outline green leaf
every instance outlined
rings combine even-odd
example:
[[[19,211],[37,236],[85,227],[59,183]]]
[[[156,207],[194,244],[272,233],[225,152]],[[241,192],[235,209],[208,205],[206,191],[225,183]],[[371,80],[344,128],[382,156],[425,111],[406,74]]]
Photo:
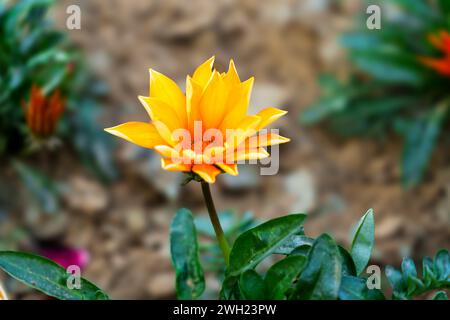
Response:
[[[333,239],[328,235],[324,234],[315,240],[310,252],[308,262],[302,272],[290,297],[293,300],[302,300],[306,299],[315,300],[326,300],[337,299],[341,280],[341,260],[338,247]]]
[[[428,291],[450,288],[450,262],[448,250],[444,249],[439,251],[436,255],[434,261],[428,257],[424,257],[422,264],[423,274],[421,279],[418,277],[416,268],[413,261],[409,258],[405,258],[402,263],[402,270],[401,272],[389,266],[386,267],[386,275],[393,288],[393,298],[398,299],[409,299],[423,294]]]
[[[432,6],[426,1],[420,0],[393,0],[393,2],[397,4],[406,11],[423,18],[430,19],[436,16],[436,12],[434,11]]]
[[[260,275],[254,270],[250,269],[241,274],[239,283],[239,287],[242,295],[244,299],[251,300],[264,300],[264,282]]]
[[[285,240],[280,246],[275,249],[273,253],[277,254],[281,254],[288,255],[292,253],[292,251],[301,246],[307,245],[308,246],[312,246],[314,239],[308,237],[303,235],[292,235],[292,236]]]
[[[357,275],[361,274],[366,266],[370,259],[371,254],[374,242],[374,232],[375,234],[374,225],[374,214],[372,209],[369,209],[366,213],[360,220],[355,234],[352,241],[351,250],[351,255],[356,267],[356,273]]]
[[[236,239],[230,254],[230,263],[227,271],[229,276],[233,276],[238,275],[245,271],[254,267],[266,257],[276,250],[287,239],[301,230],[306,215],[302,214],[294,214],[285,216],[271,220],[249,230],[245,232]]]
[[[117,176],[117,169],[113,157],[111,157],[114,147],[114,141],[111,136],[103,131],[96,120],[99,115],[99,107],[90,99],[80,101],[76,101],[76,111],[71,115],[70,120],[71,121],[67,136],[71,141],[78,153],[84,165],[105,182],[113,181]]]
[[[442,291],[438,291],[440,292],[436,292],[434,296],[433,295],[432,300],[448,300],[448,298],[446,292]]]
[[[338,246],[338,247],[342,262],[342,274],[344,275],[351,276],[355,276],[357,275],[356,271],[356,267],[354,262],[349,252],[344,248],[342,246]]]
[[[417,276],[417,272],[416,267],[412,259],[408,258],[404,258],[401,265],[403,281],[406,285],[407,289],[406,294],[408,297],[412,295],[419,290],[424,290],[425,286],[422,281]]]
[[[71,275],[62,267],[49,259],[32,254],[22,252],[0,251],[0,268],[13,277],[27,285],[36,289],[50,296],[64,300],[102,300],[109,299],[106,293],[92,283],[81,277],[81,289],[68,289],[67,280]]]
[[[306,258],[309,256],[309,253],[312,247],[312,244],[306,244],[298,247],[291,251],[290,255],[302,256]]]
[[[59,210],[60,202],[60,193],[61,191],[58,185],[47,176],[23,163],[18,161],[14,161],[13,165],[26,187],[32,197],[40,207],[43,212],[52,214],[57,212]]]
[[[203,293],[205,286],[204,274],[199,259],[197,239],[196,231],[192,214],[189,210],[184,208],[178,210],[172,221],[170,231],[170,244],[172,260],[176,273],[176,286],[178,298],[183,299],[191,299],[199,297]]]
[[[407,297],[405,293],[404,293],[407,288],[406,289],[406,285],[404,282],[403,277],[401,272],[390,266],[386,266],[385,273],[387,278],[393,289],[393,297],[397,299],[407,299]]]
[[[266,292],[266,298],[272,300],[280,300],[285,298],[286,291],[290,288],[293,282],[303,269],[307,261],[307,257],[296,255],[291,255],[279,261],[269,268],[264,279],[264,283]]]
[[[439,7],[442,12],[446,15],[448,16],[450,13],[450,2],[447,0],[438,0]]]
[[[341,284],[339,291],[339,299],[344,300],[386,300],[383,294],[380,290],[376,289],[369,289],[365,279],[345,275],[342,279]]]
[[[429,162],[436,143],[440,134],[448,109],[450,103],[444,103],[431,111],[423,117],[420,117],[410,122],[404,122],[402,133],[405,138],[402,157],[402,176],[403,184],[407,187],[413,186],[420,182],[427,166]]]
[[[437,276],[434,271],[433,261],[430,257],[425,257],[423,260],[422,266],[423,280],[426,286],[430,286],[437,280]]]
[[[407,280],[408,277],[411,276],[417,277],[417,271],[414,263],[412,259],[410,258],[404,258],[402,262],[402,271],[404,279],[405,280]]]
[[[396,54],[371,51],[365,51],[363,52],[352,52],[352,60],[359,68],[372,76],[379,81],[390,84],[400,83],[413,86],[416,86],[421,84],[424,78],[422,69],[419,68],[417,62],[411,57],[405,54]]]
[[[447,280],[446,281],[450,284],[450,278],[449,280],[450,274],[450,254],[448,250],[446,249],[442,249],[436,254],[434,262],[434,269],[436,273],[438,280],[443,281]]]
[[[345,33],[340,37],[340,41],[343,46],[348,49],[366,51],[374,50],[378,49],[380,45],[385,45],[382,39],[378,33],[363,31],[365,32],[358,31],[354,32],[349,32]]]
[[[223,300],[238,300],[242,299],[242,298],[239,286],[239,278],[235,276],[229,276],[224,279],[220,293],[220,299]]]

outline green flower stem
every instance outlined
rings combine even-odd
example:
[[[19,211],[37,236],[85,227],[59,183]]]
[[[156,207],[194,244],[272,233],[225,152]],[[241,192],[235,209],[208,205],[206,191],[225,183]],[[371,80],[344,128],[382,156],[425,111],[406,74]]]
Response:
[[[212,223],[217,239],[225,260],[226,265],[228,266],[229,262],[230,248],[226,239],[219,220],[212,198],[209,185],[207,182],[201,181],[202,190],[203,194],[208,211],[210,219]]]

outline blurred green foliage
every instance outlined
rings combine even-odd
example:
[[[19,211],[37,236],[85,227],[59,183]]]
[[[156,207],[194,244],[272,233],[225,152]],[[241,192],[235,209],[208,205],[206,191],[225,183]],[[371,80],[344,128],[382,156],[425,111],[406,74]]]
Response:
[[[107,182],[115,178],[116,172],[112,158],[112,139],[104,133],[97,121],[101,108],[98,102],[107,91],[105,84],[94,78],[84,60],[82,54],[71,42],[67,33],[56,28],[48,17],[48,12],[56,2],[52,0],[28,0],[14,1],[0,0],[0,158],[5,165],[12,164],[31,197],[42,212],[51,213],[57,211],[60,193],[54,186],[56,184],[40,170],[37,165],[30,165],[34,158],[29,155],[46,153],[55,144],[50,142],[60,141],[55,145],[64,147],[59,149],[77,155],[83,164],[102,181]],[[52,137],[43,141],[36,138],[27,126],[23,106],[30,98],[31,87],[37,85],[47,97],[58,89],[65,102],[65,110]],[[45,162],[50,162],[51,157],[47,156]],[[49,163],[48,168],[55,164]]]
[[[367,14],[357,18],[356,29],[343,35],[340,42],[348,51],[350,61],[356,67],[347,80],[341,81],[330,75],[323,75],[320,80],[322,96],[302,114],[301,121],[305,124],[324,122],[334,131],[345,137],[355,135],[385,138],[391,133],[396,133],[404,138],[402,158],[402,183],[407,187],[417,185],[422,179],[436,145],[440,139],[448,138],[448,134],[443,134],[450,108],[450,77],[445,76],[426,66],[418,58],[422,56],[441,58],[443,54],[429,42],[429,36],[443,30],[450,31],[450,6],[447,0],[428,1],[424,0],[397,0],[389,1],[374,0],[366,2],[366,6],[376,3],[381,9],[381,30],[369,30],[366,25]]]
[[[381,289],[381,268],[378,273],[366,269],[370,261],[375,242],[375,226],[373,209],[369,209],[361,218],[356,231],[351,238],[351,248],[347,249],[340,245],[327,233],[314,238],[307,236],[303,227],[307,214],[293,214],[279,217],[254,226],[253,222],[244,218],[240,227],[233,230],[239,231],[243,226],[246,231],[240,232],[233,242],[228,266],[223,266],[223,258],[221,262],[224,269],[220,298],[226,300],[358,300],[413,299],[437,290],[448,290],[450,286],[450,252],[446,249],[440,250],[433,259],[427,257],[423,258],[422,277],[419,276],[412,258],[404,258],[400,271],[390,266],[386,267],[385,273],[392,288],[392,296],[388,297]],[[197,234],[210,234],[211,230],[205,232],[206,226],[202,220],[196,220],[188,209],[179,209],[172,221],[171,230],[171,252],[174,266],[177,273],[176,285],[178,297],[182,299],[194,299],[202,296],[205,285],[204,271],[211,271],[210,266],[211,261],[202,261],[200,248],[204,239],[198,239]],[[447,299],[446,291],[440,291],[432,299]],[[224,217],[233,218],[233,214],[223,213]]]
[[[38,85],[47,96],[56,90],[60,91],[66,103],[65,110],[55,135],[70,147],[76,150],[84,163],[102,179],[109,180],[116,176],[111,158],[111,141],[96,122],[100,109],[96,102],[105,92],[105,85],[92,77],[79,50],[74,47],[65,33],[56,29],[47,16],[47,12],[55,2],[51,0],[28,0],[14,1],[0,0],[0,153],[1,157],[22,156],[30,149],[31,141],[29,131],[26,126],[22,104],[28,101],[32,85]]]

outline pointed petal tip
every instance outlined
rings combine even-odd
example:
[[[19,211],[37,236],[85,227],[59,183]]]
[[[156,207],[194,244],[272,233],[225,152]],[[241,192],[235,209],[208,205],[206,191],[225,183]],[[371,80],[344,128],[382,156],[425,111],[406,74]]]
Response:
[[[149,73],[151,77],[153,77],[162,75],[161,73],[152,68],[149,68]]]
[[[110,127],[102,129],[105,130],[103,131],[110,133],[110,134],[114,134],[115,130],[115,128],[118,126],[113,126],[115,127]]]

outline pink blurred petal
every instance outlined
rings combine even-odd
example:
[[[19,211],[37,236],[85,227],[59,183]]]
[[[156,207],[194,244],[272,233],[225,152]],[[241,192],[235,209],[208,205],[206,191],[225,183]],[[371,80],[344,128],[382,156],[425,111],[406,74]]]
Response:
[[[88,251],[84,249],[68,248],[44,248],[40,250],[41,254],[51,260],[61,265],[62,267],[67,268],[72,265],[77,265],[82,269],[86,267],[89,261],[89,255]]]

